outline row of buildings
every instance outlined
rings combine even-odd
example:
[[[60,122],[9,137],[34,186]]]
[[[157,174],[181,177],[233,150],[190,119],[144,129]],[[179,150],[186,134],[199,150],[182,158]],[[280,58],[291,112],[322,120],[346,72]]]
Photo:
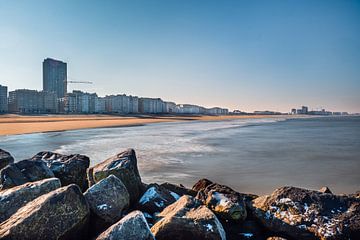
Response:
[[[292,109],[291,110],[290,114],[295,115],[295,114],[299,115],[347,115],[350,113],[346,112],[334,112],[328,111],[324,109],[318,110],[313,110],[309,111],[309,108],[307,106],[303,106],[299,109],[294,108]]]
[[[78,91],[74,91],[71,93],[66,94],[63,100],[63,108],[59,107],[66,113],[107,113],[130,114],[144,113],[145,114],[160,114],[164,113],[179,114],[206,114],[221,115],[228,114],[228,109],[214,107],[216,108],[205,108],[200,106],[187,104],[178,104],[171,102],[164,101],[160,98],[149,98],[133,96],[128,96],[124,94],[114,95],[109,95],[104,97],[100,97],[95,93],[89,93]]]
[[[104,97],[100,97],[95,93],[90,93],[79,91],[67,92],[67,85],[69,82],[67,78],[67,64],[61,61],[49,58],[45,58],[42,65],[43,75],[43,91],[24,89],[18,89],[14,91],[10,91],[8,97],[8,91],[6,86],[0,86],[0,113],[23,113],[27,114],[34,113],[85,113],[83,114],[93,113],[138,114],[136,113],[153,114],[171,113],[176,114],[206,114],[221,115],[228,114],[228,109],[215,107],[216,108],[205,108],[201,106],[186,104],[177,104],[173,102],[168,102],[164,101],[160,98],[151,98],[132,96],[128,96],[124,94],[110,95]]]
[[[128,96],[124,94],[114,95],[109,95],[104,97],[100,97],[95,93],[90,93],[79,91],[74,91],[70,93],[66,93],[63,98],[57,98],[57,94],[53,92],[41,91],[24,89],[20,89],[9,92],[9,96],[7,99],[7,88],[0,85],[0,112],[21,113],[25,114],[36,113],[67,113],[71,114],[78,113],[82,113],[86,114],[93,113],[135,114],[139,113],[150,114],[160,114],[164,113],[181,114],[200,114],[223,115],[228,114],[228,109],[220,108],[205,108],[200,106],[187,104],[177,104],[173,102],[168,102],[164,101],[160,98],[146,98],[134,96]]]

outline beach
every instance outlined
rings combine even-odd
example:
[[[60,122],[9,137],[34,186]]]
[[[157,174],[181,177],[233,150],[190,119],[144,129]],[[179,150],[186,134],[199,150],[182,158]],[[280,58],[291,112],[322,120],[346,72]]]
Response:
[[[181,116],[171,115],[148,115],[126,116],[102,115],[46,115],[32,116],[8,114],[0,116],[0,135],[7,135],[24,134],[46,132],[50,132],[71,130],[95,128],[114,127],[124,127],[137,126],[154,123],[184,121],[218,121],[235,119],[270,118],[273,116],[255,115],[234,115],[220,116],[198,115]]]

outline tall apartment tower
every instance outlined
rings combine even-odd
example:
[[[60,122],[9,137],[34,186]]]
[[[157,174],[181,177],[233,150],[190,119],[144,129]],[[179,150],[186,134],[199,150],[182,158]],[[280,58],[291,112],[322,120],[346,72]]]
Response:
[[[47,92],[53,92],[56,94],[57,98],[63,98],[67,92],[67,64],[64,62],[57,60],[52,59],[50,58],[46,58],[43,62],[43,90]]]
[[[8,95],[7,86],[4,86],[0,85],[0,113],[4,113],[8,112]]]

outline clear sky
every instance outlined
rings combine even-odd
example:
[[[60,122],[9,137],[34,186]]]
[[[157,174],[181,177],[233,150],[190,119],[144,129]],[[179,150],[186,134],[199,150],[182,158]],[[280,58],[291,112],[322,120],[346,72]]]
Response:
[[[308,105],[312,108],[324,107],[330,110],[360,112],[360,1],[298,0],[234,1],[182,0],[76,1],[67,0],[37,1],[22,1],[0,0],[0,84],[9,86],[9,90],[21,88],[42,89],[42,60],[48,56],[68,62],[68,77],[80,81],[94,81],[93,85],[71,84],[68,90],[79,89],[96,92],[100,95],[123,93],[151,97],[159,97],[179,103],[192,103],[207,106],[220,106],[248,111],[269,109],[288,112],[293,107]]]

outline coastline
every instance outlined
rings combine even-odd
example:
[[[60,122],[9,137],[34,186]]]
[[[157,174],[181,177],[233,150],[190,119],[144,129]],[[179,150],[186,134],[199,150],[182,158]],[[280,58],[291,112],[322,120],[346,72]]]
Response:
[[[141,126],[147,124],[167,122],[201,121],[218,121],[239,119],[272,118],[282,117],[289,118],[294,118],[297,116],[279,115],[231,115],[227,116],[191,115],[187,116],[183,115],[182,116],[170,115],[169,116],[163,115],[156,116],[156,115],[121,116],[107,115],[44,115],[34,116],[12,115],[4,115],[0,117],[0,136],[25,134],[63,131],[96,128],[121,127]]]

